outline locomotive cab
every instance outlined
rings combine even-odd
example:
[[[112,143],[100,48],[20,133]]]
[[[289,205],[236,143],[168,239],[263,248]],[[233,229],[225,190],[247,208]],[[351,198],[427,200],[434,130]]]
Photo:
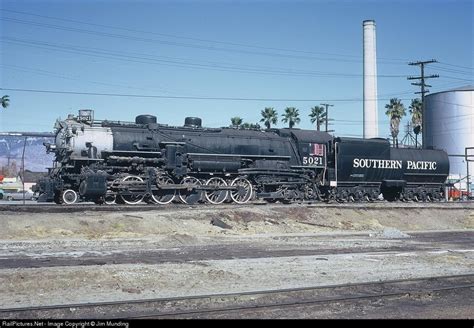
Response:
[[[324,132],[307,130],[292,130],[291,133],[296,142],[299,156],[300,166],[306,167],[323,168],[327,168],[327,157],[329,145],[333,137],[329,134]]]

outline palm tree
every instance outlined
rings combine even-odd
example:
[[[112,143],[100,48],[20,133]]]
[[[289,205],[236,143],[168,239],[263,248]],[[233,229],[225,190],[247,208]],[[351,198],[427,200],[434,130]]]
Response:
[[[3,108],[7,108],[9,105],[9,96],[7,95],[3,96],[1,98],[1,105]]]
[[[400,121],[402,117],[406,115],[406,110],[404,106],[399,99],[395,98],[390,99],[390,103],[385,106],[387,110],[385,114],[390,117],[390,129],[393,140],[393,144],[398,148],[398,138]]]
[[[277,124],[278,120],[278,115],[276,111],[275,111],[273,107],[266,107],[265,109],[261,111],[262,119],[259,121],[264,123],[267,129],[269,129],[271,128],[271,124]]]
[[[320,126],[326,121],[326,117],[327,113],[325,112],[325,108],[321,106],[316,106],[312,108],[311,107],[311,112],[309,115],[312,124],[316,123],[317,132],[318,131],[320,131]]]
[[[288,107],[286,108],[285,109],[285,113],[281,115],[283,116],[282,122],[286,123],[288,122],[290,130],[295,124],[299,124],[300,122],[299,114],[299,110],[294,107]]]
[[[422,131],[422,103],[420,99],[416,98],[417,99],[412,99],[411,104],[409,107],[410,111],[410,113],[412,116],[413,131],[415,135],[416,146],[418,146],[417,138],[419,133]]]
[[[231,120],[231,127],[236,127],[236,128],[240,126],[242,124],[243,120],[242,118],[238,117],[232,117]]]

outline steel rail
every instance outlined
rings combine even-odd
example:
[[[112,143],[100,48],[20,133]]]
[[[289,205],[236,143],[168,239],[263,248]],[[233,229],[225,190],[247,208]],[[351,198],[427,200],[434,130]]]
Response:
[[[474,274],[464,274],[460,275],[437,276],[370,282],[342,284],[321,286],[293,288],[234,293],[212,294],[183,297],[160,298],[150,299],[69,304],[12,308],[0,309],[0,316],[5,319],[39,318],[43,315],[50,318],[53,313],[55,319],[59,316],[70,319],[78,318],[113,319],[131,319],[160,318],[204,314],[216,312],[243,311],[247,310],[305,305],[390,297],[438,292],[474,288]],[[278,302],[276,297],[287,294],[286,298],[298,297],[297,293],[321,293],[324,297],[309,297],[288,301]],[[160,307],[174,305],[182,309],[159,312]],[[207,304],[207,308],[187,309],[186,306],[200,305],[200,302]],[[147,312],[130,309],[138,306],[149,307],[153,310]],[[271,300],[259,304],[259,298],[267,298]],[[117,314],[111,314],[111,310],[116,307]],[[324,296],[333,292],[337,293],[333,296]],[[430,286],[438,283],[440,286]],[[235,303],[232,305],[226,305],[226,303]],[[72,315],[71,309],[74,309],[74,315]],[[238,304],[240,299],[244,303]],[[454,283],[449,281],[455,279]],[[458,284],[456,280],[461,280]],[[217,302],[217,307],[213,304]]]
[[[117,317],[113,319],[143,319],[164,318],[168,317],[175,318],[180,316],[184,316],[215,313],[220,312],[240,311],[260,309],[271,308],[281,308],[324,303],[340,302],[370,299],[377,299],[415,294],[419,294],[432,293],[451,290],[470,289],[474,288],[474,284],[470,284],[466,285],[462,285],[449,287],[433,288],[407,290],[398,292],[371,294],[365,294],[352,296],[334,297],[288,302],[240,306],[231,306],[222,308],[172,312],[166,313],[140,315],[133,315],[122,317]]]
[[[221,210],[230,209],[249,208],[253,206],[262,206],[276,208],[304,207],[308,208],[349,209],[380,210],[389,209],[429,209],[452,210],[470,210],[474,209],[474,202],[452,203],[396,203],[373,202],[351,203],[333,203],[303,202],[288,204],[274,204],[259,202],[254,203],[240,204],[174,204],[161,205],[154,204],[118,205],[119,204],[107,205],[108,204],[98,205],[90,203],[66,205],[52,204],[28,204],[24,205],[20,204],[0,204],[0,213],[5,212],[12,212],[39,213],[43,212],[48,213],[66,213],[88,211],[98,211],[102,212],[117,211],[136,211],[175,210],[185,210],[190,208],[198,210],[200,209],[207,210],[214,208]]]

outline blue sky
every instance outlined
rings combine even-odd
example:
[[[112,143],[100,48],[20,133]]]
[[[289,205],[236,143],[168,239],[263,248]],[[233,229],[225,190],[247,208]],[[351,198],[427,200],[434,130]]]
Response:
[[[55,119],[84,108],[94,109],[97,119],[133,121],[135,116],[144,113],[156,115],[159,122],[174,125],[182,125],[186,116],[201,116],[206,127],[229,126],[231,117],[239,116],[249,123],[260,121],[260,111],[266,107],[274,107],[281,115],[285,107],[298,107],[301,118],[300,128],[312,128],[308,116],[310,108],[323,102],[331,103],[330,116],[337,135],[361,136],[362,132],[362,20],[375,19],[377,27],[379,133],[381,137],[389,137],[389,125],[384,108],[390,97],[400,97],[407,108],[417,89],[405,77],[409,75],[420,75],[417,67],[406,65],[409,61],[437,59],[440,63],[428,65],[427,74],[439,74],[441,78],[429,80],[432,92],[473,84],[473,1],[220,1],[88,1],[44,1],[2,0],[0,10],[0,88],[153,96],[148,98],[25,92],[6,90],[0,92],[10,96],[11,103],[7,110],[0,111],[0,131],[52,131]],[[262,99],[249,101],[235,100],[186,99],[182,97],[241,98]]]

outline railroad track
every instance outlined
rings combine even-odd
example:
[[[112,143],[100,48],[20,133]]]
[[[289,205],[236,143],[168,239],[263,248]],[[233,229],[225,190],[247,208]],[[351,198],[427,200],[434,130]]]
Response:
[[[468,202],[454,203],[450,202],[434,203],[393,203],[380,201],[382,202],[364,203],[325,203],[305,202],[289,204],[271,204],[264,202],[254,202],[246,204],[224,204],[220,205],[204,204],[189,205],[185,204],[153,205],[155,204],[119,205],[99,205],[88,203],[69,205],[46,204],[42,203],[36,204],[0,204],[0,212],[50,213],[69,213],[87,211],[107,212],[114,211],[118,212],[127,211],[166,211],[171,209],[175,210],[204,209],[202,210],[215,209],[223,210],[230,209],[247,208],[257,206],[262,206],[270,208],[288,208],[293,207],[320,208],[351,209],[364,209],[369,210],[392,209],[423,209],[427,208],[432,209],[448,210],[455,209],[474,209],[474,202]]]
[[[474,232],[462,231],[411,233],[409,240],[400,244],[350,247],[328,248],[317,246],[298,248],[273,248],[266,245],[257,245],[243,242],[217,245],[198,245],[182,246],[170,249],[123,249],[112,252],[106,251],[102,254],[98,253],[86,253],[80,256],[64,256],[65,249],[62,248],[60,254],[56,255],[51,254],[52,250],[48,248],[49,256],[40,256],[43,250],[38,251],[38,256],[32,256],[31,251],[29,256],[0,253],[0,268],[5,269],[34,268],[65,267],[128,264],[146,264],[179,263],[198,260],[202,261],[236,259],[248,259],[274,257],[305,256],[321,256],[325,260],[324,256],[346,254],[382,254],[423,251],[430,252],[445,250],[460,250],[456,247],[473,249],[474,245]],[[349,238],[368,236],[364,234],[351,234]],[[291,238],[297,238],[301,240],[301,236],[292,236]],[[309,237],[314,241],[315,237]]]
[[[226,294],[217,294],[183,297],[91,303],[0,309],[0,318],[5,319],[40,319],[44,318],[69,319],[128,319],[189,318],[200,318],[215,317],[226,318],[229,313],[234,317],[246,318],[245,314],[259,312],[261,316],[265,317],[265,311],[283,310],[301,306],[328,305],[332,303],[376,302],[384,299],[403,298],[419,298],[425,295],[432,295],[438,293],[450,293],[467,295],[467,302],[471,302],[474,288],[474,274],[464,275],[446,276],[362,283],[275,290],[271,290]]]

